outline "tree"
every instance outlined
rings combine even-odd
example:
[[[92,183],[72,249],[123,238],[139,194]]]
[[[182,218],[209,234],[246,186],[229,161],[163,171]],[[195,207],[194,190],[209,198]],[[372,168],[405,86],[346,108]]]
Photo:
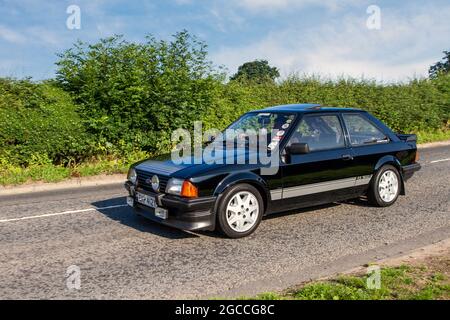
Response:
[[[148,35],[146,43],[135,43],[126,41],[120,36],[111,37],[94,44],[80,43],[60,54],[56,74],[57,81],[65,90],[69,91],[80,106],[79,111],[85,120],[89,132],[95,135],[99,144],[103,146],[119,146],[121,150],[125,151],[136,146],[146,151],[154,152],[167,148],[170,143],[171,132],[178,128],[191,128],[194,121],[199,119],[206,109],[211,106],[218,77],[207,57],[206,45],[185,30],[174,35],[171,41],[157,40]]]
[[[239,67],[237,73],[230,78],[230,80],[236,80],[243,79],[258,83],[269,81],[273,81],[280,76],[279,71],[276,67],[271,67],[267,60],[254,60],[256,61],[247,62]]]
[[[445,55],[442,60],[436,63],[429,68],[429,74],[430,78],[435,78],[440,74],[446,74],[450,72],[450,51],[442,51]]]

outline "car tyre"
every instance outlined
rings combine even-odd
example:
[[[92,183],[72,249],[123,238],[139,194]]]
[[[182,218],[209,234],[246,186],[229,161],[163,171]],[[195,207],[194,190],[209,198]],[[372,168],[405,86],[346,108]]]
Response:
[[[264,211],[264,204],[260,193],[254,186],[247,184],[238,184],[227,189],[221,196],[217,212],[217,222],[218,229],[221,233],[230,238],[240,238],[245,237],[253,233],[261,222]]]
[[[384,165],[378,170],[372,179],[369,189],[368,194],[368,199],[371,204],[375,206],[382,207],[386,207],[392,205],[397,199],[400,193],[402,185],[401,182],[401,177],[398,171],[394,166],[390,165]]]

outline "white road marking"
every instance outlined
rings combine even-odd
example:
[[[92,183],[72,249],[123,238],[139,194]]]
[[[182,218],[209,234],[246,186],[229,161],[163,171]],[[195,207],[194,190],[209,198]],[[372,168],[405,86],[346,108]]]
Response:
[[[92,211],[103,210],[117,208],[123,207],[127,206],[127,204],[123,204],[121,205],[115,205],[103,207],[96,207],[84,209],[77,210],[73,210],[56,213],[52,213],[39,215],[20,217],[21,218],[4,219],[0,220],[0,223],[10,222],[17,221],[32,219],[48,217],[76,213],[80,213]]]
[[[430,163],[435,163],[439,162],[450,161],[450,158],[444,158],[446,159],[441,159],[430,161]]]

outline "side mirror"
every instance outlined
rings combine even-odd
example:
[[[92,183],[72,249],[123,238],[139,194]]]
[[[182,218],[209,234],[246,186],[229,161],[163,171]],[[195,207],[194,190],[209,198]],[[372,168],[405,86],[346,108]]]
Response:
[[[307,143],[292,143],[288,148],[288,153],[291,154],[295,155],[298,154],[306,154],[310,152],[309,147]]]

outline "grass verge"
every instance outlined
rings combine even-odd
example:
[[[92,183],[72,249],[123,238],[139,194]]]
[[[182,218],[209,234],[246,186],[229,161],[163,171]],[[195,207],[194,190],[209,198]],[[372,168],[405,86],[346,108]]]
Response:
[[[418,142],[421,143],[425,143],[443,141],[450,140],[450,130],[446,130],[438,129],[440,130],[428,131],[420,131],[416,133],[418,138]]]
[[[381,267],[380,289],[368,289],[367,282],[368,275],[364,274],[359,274],[340,276],[328,280],[312,282],[283,293],[266,292],[258,295],[251,299],[266,300],[288,299],[301,300],[421,300],[450,299],[450,255],[447,254],[428,258],[419,264],[404,264],[397,266]]]
[[[7,165],[0,167],[0,185],[18,185],[33,182],[57,182],[72,178],[92,176],[103,174],[109,174],[126,173],[130,165],[147,157],[146,153],[136,152],[124,158],[119,159],[112,157],[96,158],[76,165],[68,166],[58,166],[51,164],[41,164],[31,165],[27,167],[20,167]]]

